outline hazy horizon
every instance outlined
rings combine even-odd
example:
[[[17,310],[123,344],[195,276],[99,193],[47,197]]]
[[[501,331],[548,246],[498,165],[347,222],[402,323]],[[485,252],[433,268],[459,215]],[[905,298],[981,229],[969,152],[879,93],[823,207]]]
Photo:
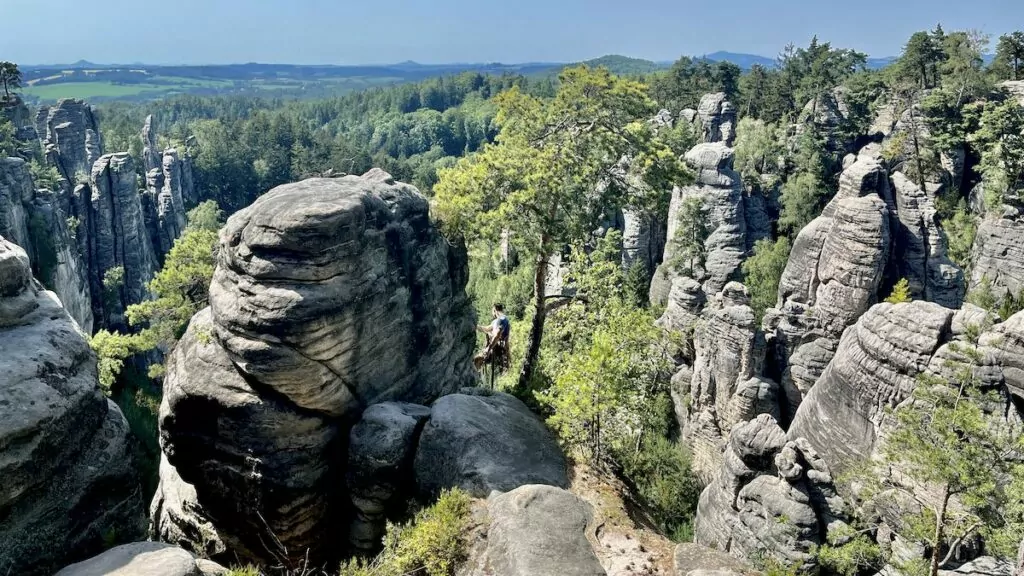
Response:
[[[386,65],[409,61],[422,64],[576,62],[611,54],[668,62],[684,55],[697,56],[722,51],[773,57],[788,43],[805,44],[815,35],[835,46],[856,49],[875,57],[896,56],[912,32],[932,28],[940,21],[946,29],[978,29],[996,38],[1024,20],[1024,3],[1013,0],[979,0],[972,3],[920,0],[862,0],[853,10],[838,4],[823,6],[816,0],[789,0],[784,7],[753,0],[734,0],[726,10],[706,2],[647,0],[628,5],[607,0],[568,0],[558,3],[524,0],[511,5],[482,5],[465,0],[436,0],[432,2],[387,1],[347,5],[325,0],[264,0],[257,3],[238,0],[180,0],[174,4],[137,3],[126,0],[109,0],[99,7],[74,0],[0,0],[11,25],[0,39],[0,58],[31,65],[71,64],[83,60],[98,64],[213,65],[254,63],[316,65]],[[44,30],[60,25],[62,34],[44,34]]]

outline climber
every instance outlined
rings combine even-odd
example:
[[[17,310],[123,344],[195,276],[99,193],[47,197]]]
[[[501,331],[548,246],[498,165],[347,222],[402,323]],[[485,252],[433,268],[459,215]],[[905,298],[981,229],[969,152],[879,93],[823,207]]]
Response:
[[[494,372],[496,368],[499,372],[504,372],[510,367],[511,363],[509,340],[511,326],[508,318],[505,314],[503,304],[495,303],[492,308],[492,321],[489,325],[477,326],[477,331],[484,333],[488,339],[486,345],[474,358],[474,365],[478,371],[488,364],[491,366],[491,383],[493,387]]]

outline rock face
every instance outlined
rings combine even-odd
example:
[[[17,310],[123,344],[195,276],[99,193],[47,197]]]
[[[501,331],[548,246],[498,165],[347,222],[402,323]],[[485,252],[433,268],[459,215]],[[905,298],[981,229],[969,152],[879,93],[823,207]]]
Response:
[[[715,478],[702,492],[695,521],[695,543],[720,549],[740,559],[752,559],[761,556],[773,557],[789,565],[803,563],[802,569],[811,571],[815,568],[811,548],[824,542],[829,531],[843,525],[841,514],[844,504],[836,492],[828,466],[807,441],[800,438],[788,442],[785,433],[770,415],[762,415],[733,429],[729,437],[723,464]]]
[[[209,544],[213,555],[227,550],[243,559],[286,563],[302,561],[307,551],[317,561],[337,556],[336,544],[346,523],[345,434],[366,406],[389,401],[426,403],[475,380],[471,367],[474,315],[464,290],[467,279],[464,251],[451,248],[429,223],[427,201],[412,187],[394,182],[387,174],[375,170],[365,176],[309,180],[276,188],[230,219],[221,233],[219,261],[210,290],[210,308],[196,316],[168,362],[160,424],[162,445],[167,462],[151,512],[157,535],[195,551]],[[214,534],[196,534],[196,526],[207,526]]]
[[[489,522],[486,535],[486,549],[470,566],[466,576],[605,576],[604,571],[587,538],[587,531],[593,519],[590,505],[567,491],[550,486],[525,485],[510,492],[490,497],[487,504]]]
[[[679,121],[688,121],[694,124],[703,136],[703,141],[685,154],[685,160],[697,173],[696,184],[673,190],[669,211],[665,250],[651,286],[650,299],[653,304],[666,305],[674,280],[682,275],[677,257],[679,242],[679,220],[687,203],[697,199],[701,206],[700,223],[706,227],[705,261],[694,266],[693,275],[702,283],[707,294],[717,294],[729,281],[739,279],[740,267],[748,248],[746,207],[748,203],[739,174],[733,168],[736,111],[722,93],[704,95],[698,111],[683,112]]]
[[[70,315],[87,334],[92,332],[94,320],[85,263],[80,257],[74,236],[79,230],[69,230],[67,220],[61,211],[58,198],[54,193],[44,190],[35,190],[27,163],[16,158],[0,158],[0,235],[8,238],[26,250],[31,261],[34,276],[55,292]]]
[[[0,467],[0,543],[0,564],[19,574],[49,574],[62,565],[100,551],[111,533],[120,538],[140,538],[144,530],[140,487],[128,445],[128,425],[117,406],[103,396],[97,384],[96,359],[81,331],[61,306],[55,295],[44,290],[32,277],[28,256],[21,248],[0,238],[0,367],[0,446],[4,447]]]
[[[146,227],[150,234],[150,239],[159,260],[170,251],[176,239],[184,233],[186,222],[186,200],[194,196],[190,159],[180,159],[175,149],[170,149],[164,152],[160,166],[147,171],[147,185],[143,205],[146,218]],[[147,164],[153,159],[146,159]]]
[[[158,542],[139,542],[113,548],[93,558],[67,567],[58,572],[56,576],[219,576],[228,574],[228,570],[215,563],[205,560],[198,560],[190,553],[179,548]]]
[[[746,289],[739,283],[730,283],[704,311],[696,327],[694,338],[695,359],[689,389],[685,390],[682,411],[685,415],[680,422],[683,440],[693,449],[693,472],[708,483],[722,464],[722,450],[730,429],[737,423],[752,419],[763,410],[770,411],[776,404],[777,385],[754,378],[761,372],[765,349],[763,334],[759,331]]]
[[[127,327],[124,312],[128,305],[142,302],[148,295],[147,285],[158,269],[158,263],[146,227],[132,157],[126,153],[105,155],[94,165],[89,186],[76,190],[82,206],[87,208],[83,223],[87,231],[90,283],[93,299],[93,312],[95,317],[104,319],[103,326]],[[123,280],[113,284],[108,276],[116,269],[120,269]]]
[[[945,239],[939,227],[933,197],[899,171],[891,175],[899,225],[894,236],[893,260],[899,277],[908,279],[912,297],[938,303],[949,308],[959,308],[964,296],[965,284],[963,271],[947,257]]]
[[[357,549],[373,553],[385,532],[386,514],[389,507],[414,492],[412,477],[412,462],[416,445],[424,424],[431,414],[430,409],[416,404],[389,402],[372,406],[365,411],[350,433],[347,478],[347,484],[352,502],[357,512],[349,530],[349,541]]]
[[[527,484],[542,484],[566,488],[569,484],[566,461],[554,438],[543,422],[517,399],[502,392],[487,396],[458,394],[443,397],[432,405],[430,418],[422,433],[415,459],[414,468],[417,485],[422,494],[434,495],[444,488],[457,486],[477,497],[485,497],[493,490],[505,492]]]
[[[985,217],[979,224],[972,252],[972,269],[970,289],[977,288],[986,279],[990,282],[994,293],[999,297],[1009,294],[1015,297],[1021,294],[1024,289],[1024,215],[1020,214],[1017,209],[1007,206],[1001,214],[992,214]]]
[[[765,312],[764,328],[769,338],[769,376],[778,377],[789,402],[783,411],[783,420],[787,423],[831,359],[843,330],[857,320],[876,300],[889,255],[891,237],[888,183],[884,169],[875,159],[863,155],[841,175],[839,192],[819,216],[798,234],[779,286],[779,305]]]
[[[55,107],[41,107],[37,113],[37,129],[39,136],[43,141],[44,150],[48,161],[57,168],[65,182],[65,186],[69,191],[78,183],[88,179],[94,164],[103,154],[103,150],[99,127],[91,107],[82,100],[65,99],[59,101]]]

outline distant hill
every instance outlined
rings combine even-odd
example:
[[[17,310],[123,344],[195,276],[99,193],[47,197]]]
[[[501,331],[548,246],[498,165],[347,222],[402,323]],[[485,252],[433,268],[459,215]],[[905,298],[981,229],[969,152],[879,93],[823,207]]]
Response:
[[[737,65],[744,70],[749,70],[755,65],[759,65],[766,68],[774,68],[776,64],[776,59],[753,54],[737,53],[723,51],[719,51],[710,54],[704,55],[703,58],[713,62],[726,61]]]
[[[635,58],[619,55],[607,55],[601,57],[583,62],[583,64],[593,67],[605,67],[614,74],[621,75],[631,75],[648,74],[668,68],[671,64],[653,62],[653,61]]]

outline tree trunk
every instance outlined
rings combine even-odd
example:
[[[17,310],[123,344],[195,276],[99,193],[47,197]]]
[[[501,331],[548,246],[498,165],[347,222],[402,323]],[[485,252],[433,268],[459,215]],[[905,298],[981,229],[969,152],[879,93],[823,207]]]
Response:
[[[951,495],[948,482],[944,487],[940,508],[936,515],[936,523],[934,537],[934,543],[932,552],[929,572],[930,576],[937,576],[939,571],[941,546],[945,536],[945,522],[948,505]]]
[[[546,297],[546,284],[549,255],[546,247],[550,241],[546,236],[541,239],[541,247],[537,258],[534,283],[535,314],[533,319],[529,336],[527,349],[520,372],[518,384],[520,390],[527,390],[538,360],[543,333],[547,314],[545,301]]]

